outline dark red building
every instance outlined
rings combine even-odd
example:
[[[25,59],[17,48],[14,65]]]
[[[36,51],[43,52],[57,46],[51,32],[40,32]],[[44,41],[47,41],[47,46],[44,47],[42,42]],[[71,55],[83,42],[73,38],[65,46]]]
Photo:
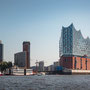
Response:
[[[30,42],[23,42],[23,51],[27,52],[26,53],[26,68],[29,69],[30,67]]]
[[[90,70],[90,58],[86,56],[61,56],[60,61],[60,66],[70,69],[74,69],[83,70]]]

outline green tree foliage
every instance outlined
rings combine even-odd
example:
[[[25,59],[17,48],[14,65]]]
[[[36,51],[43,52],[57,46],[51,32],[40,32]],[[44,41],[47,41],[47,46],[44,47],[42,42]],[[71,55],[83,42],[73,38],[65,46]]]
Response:
[[[0,71],[2,71],[2,72],[6,70],[7,68],[11,68],[12,66],[12,62],[4,62],[6,61],[0,63]]]
[[[10,68],[12,67],[12,62],[8,62],[7,64],[9,69]]]

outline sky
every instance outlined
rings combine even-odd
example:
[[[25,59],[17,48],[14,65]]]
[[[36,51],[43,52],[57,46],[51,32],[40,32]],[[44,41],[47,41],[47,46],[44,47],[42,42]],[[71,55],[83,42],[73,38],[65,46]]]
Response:
[[[6,61],[10,61],[14,62],[14,54],[22,51],[22,45],[23,41],[30,41],[31,45],[31,55],[30,53],[31,59],[31,66],[35,65],[36,60],[41,61],[43,60],[44,61],[46,66],[52,64],[54,63],[52,62],[58,61],[59,57],[59,38],[60,40],[62,26],[68,27],[72,22],[77,30],[81,30],[82,34],[84,37],[85,39],[88,35],[90,38],[90,0],[0,0],[0,39],[4,45],[4,60]]]

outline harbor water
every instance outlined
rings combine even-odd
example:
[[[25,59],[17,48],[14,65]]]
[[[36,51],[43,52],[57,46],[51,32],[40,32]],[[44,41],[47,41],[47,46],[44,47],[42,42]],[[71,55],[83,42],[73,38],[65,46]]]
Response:
[[[41,76],[0,76],[0,90],[90,90],[90,75],[43,75]]]

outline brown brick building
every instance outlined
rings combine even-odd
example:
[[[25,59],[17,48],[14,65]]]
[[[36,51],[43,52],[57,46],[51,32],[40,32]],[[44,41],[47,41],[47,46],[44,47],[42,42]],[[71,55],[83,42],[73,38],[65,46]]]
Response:
[[[60,66],[62,66],[69,69],[73,69],[84,70],[90,70],[90,58],[89,58],[86,56],[81,56],[83,57],[79,56],[62,56],[60,59]]]
[[[30,67],[30,42],[23,42],[23,51],[27,52],[26,53],[26,63],[25,61],[26,65],[26,68],[29,69]]]

